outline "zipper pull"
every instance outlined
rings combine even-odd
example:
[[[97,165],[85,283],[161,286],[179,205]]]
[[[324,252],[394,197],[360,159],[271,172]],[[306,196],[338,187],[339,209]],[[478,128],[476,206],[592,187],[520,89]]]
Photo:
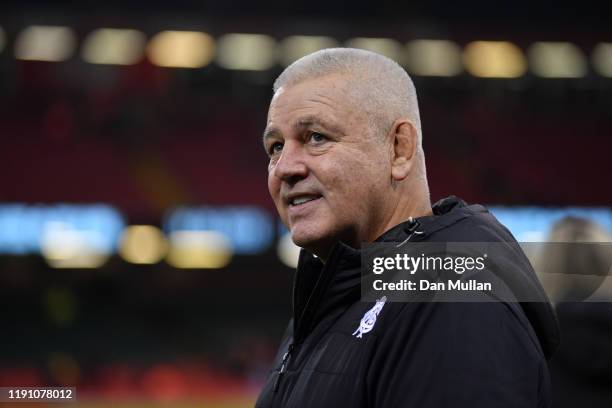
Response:
[[[280,384],[280,380],[282,375],[285,371],[286,366],[290,357],[290,355],[294,347],[294,344],[290,344],[288,347],[287,351],[283,356],[280,368],[275,381],[273,390],[275,393],[278,389]]]
[[[420,235],[424,234],[424,231],[417,231],[417,228],[421,227],[420,226],[420,222],[412,217],[409,217],[408,221],[409,225],[409,227],[405,230],[410,233],[408,237],[402,242],[400,244],[396,245],[396,249],[402,246],[408,242],[414,235]]]

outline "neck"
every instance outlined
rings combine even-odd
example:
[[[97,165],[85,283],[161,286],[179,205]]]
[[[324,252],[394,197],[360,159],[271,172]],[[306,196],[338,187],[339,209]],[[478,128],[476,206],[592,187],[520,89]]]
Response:
[[[418,188],[415,186],[410,186],[410,188],[399,188],[395,191],[396,199],[389,210],[387,217],[379,224],[381,227],[376,229],[370,237],[370,242],[375,240],[385,232],[399,224],[409,219],[410,217],[415,218],[430,215],[433,213],[429,196],[427,185],[423,185]]]
[[[325,264],[335,243],[338,239],[355,248],[359,248],[363,242],[372,242],[389,230],[399,224],[407,220],[411,217],[416,218],[433,214],[429,197],[429,192],[426,185],[420,189],[414,188],[408,194],[405,189],[397,189],[394,193],[395,197],[390,198],[387,203],[392,206],[376,223],[370,231],[348,231],[346,236],[342,237],[336,237],[336,241],[321,243],[319,247],[306,249],[318,257]]]

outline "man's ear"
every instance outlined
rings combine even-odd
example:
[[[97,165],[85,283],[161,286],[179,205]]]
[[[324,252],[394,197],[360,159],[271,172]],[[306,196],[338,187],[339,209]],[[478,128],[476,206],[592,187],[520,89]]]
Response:
[[[416,128],[410,120],[406,119],[399,119],[395,121],[391,130],[390,138],[393,144],[393,154],[391,164],[391,173],[393,180],[398,181],[405,179],[413,168],[416,157],[416,151],[418,139],[418,134]]]

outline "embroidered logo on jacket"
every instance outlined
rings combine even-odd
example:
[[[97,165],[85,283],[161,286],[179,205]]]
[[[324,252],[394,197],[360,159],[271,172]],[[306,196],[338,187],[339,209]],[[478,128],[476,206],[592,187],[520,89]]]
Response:
[[[362,335],[371,331],[375,325],[378,315],[382,309],[387,299],[385,295],[383,297],[377,300],[375,305],[368,311],[364,315],[361,321],[359,326],[352,335],[362,339]]]

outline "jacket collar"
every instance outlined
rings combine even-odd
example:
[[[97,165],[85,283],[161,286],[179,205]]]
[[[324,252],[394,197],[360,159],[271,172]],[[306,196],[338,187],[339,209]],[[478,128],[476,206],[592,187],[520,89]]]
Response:
[[[293,294],[294,342],[299,343],[326,315],[332,311],[346,308],[360,299],[361,293],[361,251],[340,242],[334,246],[326,263],[305,250],[301,251],[294,281]],[[475,212],[486,211],[482,206],[467,206],[464,200],[451,196],[438,202],[432,207],[433,215],[411,219],[392,228],[379,237],[375,242],[401,242],[407,239],[420,240],[435,232],[459,221],[471,215]],[[418,234],[414,235],[415,230]]]
[[[360,296],[361,262],[361,256],[360,251],[339,241],[333,248],[325,264],[318,258],[304,250],[301,251],[293,289],[294,335],[294,341],[298,344],[312,328],[327,314],[331,311],[351,304],[359,300]]]
[[[432,215],[420,217],[401,223],[385,232],[382,236],[378,238],[375,242],[401,242],[412,234],[411,242],[421,240],[438,231],[446,228],[466,218],[478,213],[489,212],[484,206],[476,204],[468,206],[465,201],[455,196],[450,196],[436,202],[432,207]],[[416,230],[417,234],[413,234]]]

